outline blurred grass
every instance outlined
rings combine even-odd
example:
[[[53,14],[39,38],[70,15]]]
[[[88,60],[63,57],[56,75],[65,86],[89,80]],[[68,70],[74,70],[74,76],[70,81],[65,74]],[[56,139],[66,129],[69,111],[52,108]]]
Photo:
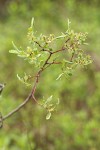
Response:
[[[58,0],[53,1],[49,0],[46,1],[42,0],[32,0],[28,1],[24,0],[20,1],[17,0],[13,1],[0,1],[0,7],[3,7],[5,9],[1,9],[0,22],[0,72],[0,82],[6,82],[7,84],[3,93],[2,97],[0,97],[0,111],[5,114],[14,108],[25,99],[31,89],[26,88],[17,80],[16,75],[17,73],[22,74],[24,70],[28,73],[34,72],[34,68],[29,68],[29,65],[24,61],[17,57],[13,55],[9,54],[9,49],[12,49],[12,40],[19,46],[25,46],[27,40],[26,36],[27,32],[27,28],[29,27],[31,18],[35,16],[35,27],[38,33],[54,33],[58,35],[61,32],[67,30],[67,19],[69,18],[71,22],[71,28],[79,32],[89,32],[88,41],[89,45],[85,47],[87,52],[91,55],[94,60],[93,64],[86,69],[78,70],[73,77],[69,80],[63,79],[60,81],[56,81],[57,75],[59,71],[59,68],[50,68],[42,74],[41,80],[38,87],[36,94],[37,99],[41,99],[44,95],[45,99],[51,95],[54,95],[54,99],[60,98],[60,104],[57,111],[53,114],[52,118],[48,121],[45,120],[46,112],[41,108],[31,101],[29,104],[19,112],[7,120],[4,124],[4,128],[0,130],[0,150],[32,150],[30,149],[39,150],[98,150],[100,145],[100,86],[100,62],[99,57],[100,53],[99,48],[100,43],[99,39],[100,31],[100,14],[99,7],[100,5],[99,0],[87,0],[83,1],[75,0]]]

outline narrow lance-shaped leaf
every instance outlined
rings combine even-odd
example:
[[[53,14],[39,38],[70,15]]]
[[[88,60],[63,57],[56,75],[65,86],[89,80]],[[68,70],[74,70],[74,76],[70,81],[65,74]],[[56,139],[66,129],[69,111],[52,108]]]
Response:
[[[45,108],[47,104],[50,103],[51,99],[52,100],[53,95],[52,95],[45,101],[44,106]]]
[[[64,73],[62,73],[57,77],[56,81],[57,80],[61,79],[61,77],[62,77]]]
[[[9,53],[16,54],[18,54],[18,51],[16,50],[9,50]]]
[[[13,46],[15,49],[15,50],[19,51],[19,50],[16,45],[15,45],[13,41],[12,42]]]
[[[31,22],[31,26],[33,29],[34,23],[34,18],[32,18]]]
[[[47,116],[46,114],[46,120],[49,120],[51,116],[51,112],[48,112]]]
[[[18,54],[19,54],[19,50],[18,49],[12,40],[13,47],[16,49],[10,50],[9,49],[9,53]]]

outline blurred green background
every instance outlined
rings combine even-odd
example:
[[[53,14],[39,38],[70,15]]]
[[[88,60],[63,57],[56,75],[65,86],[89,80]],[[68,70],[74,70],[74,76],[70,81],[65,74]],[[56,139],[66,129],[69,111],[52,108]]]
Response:
[[[18,46],[25,46],[27,39],[26,37],[27,33],[27,29],[30,25],[31,18],[34,17],[35,19],[35,27],[38,33],[42,33],[46,34],[53,33],[58,35],[62,32],[66,31],[67,27],[67,19],[69,18],[71,22],[71,28],[78,32],[89,32],[87,43],[88,41],[89,45],[85,47],[87,53],[91,55],[93,60],[93,64],[89,65],[87,69],[78,70],[70,80],[63,79],[59,81],[56,81],[57,75],[58,77],[59,68],[53,67],[50,68],[42,74],[42,76],[36,92],[36,96],[39,101],[43,96],[47,99],[50,95],[54,95],[54,99],[60,98],[60,103],[56,112],[52,115],[51,119],[47,121],[45,118],[46,114],[45,110],[36,104],[31,101],[19,112],[4,122],[4,127],[0,131],[0,150],[100,150],[100,48],[100,0],[0,0],[0,83],[6,83],[6,86],[0,99],[0,110],[2,113],[4,115],[20,104],[27,96],[31,88],[27,88],[18,81],[16,74],[22,74],[23,72],[30,73],[35,70],[33,66],[30,67],[27,63],[16,56],[9,53],[9,50],[12,49],[12,40]]]

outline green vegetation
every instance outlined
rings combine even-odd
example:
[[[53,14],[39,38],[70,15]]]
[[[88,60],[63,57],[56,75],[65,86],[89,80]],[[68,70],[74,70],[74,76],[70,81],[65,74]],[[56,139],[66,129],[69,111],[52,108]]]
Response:
[[[0,61],[1,59],[0,68],[0,83],[7,83],[0,99],[0,110],[3,116],[19,105],[26,98],[28,94],[32,87],[27,87],[19,82],[16,77],[16,74],[23,76],[24,71],[27,74],[32,75],[36,73],[36,68],[28,63],[28,61],[23,61],[19,56],[19,58],[9,53],[9,50],[12,49],[12,45],[11,41],[14,41],[15,45],[19,48],[24,45],[26,47],[22,47],[22,50],[25,50],[27,46],[27,37],[25,40],[26,30],[29,25],[30,20],[34,15],[35,21],[35,27],[38,32],[36,37],[39,37],[38,33],[43,33],[49,36],[52,32],[58,37],[60,32],[66,31],[67,21],[68,18],[72,21],[71,28],[79,32],[88,32],[88,46],[83,46],[87,54],[92,55],[93,63],[86,68],[81,69],[77,69],[72,77],[67,79],[63,78],[60,80],[56,80],[59,74],[61,74],[61,70],[58,65],[47,69],[42,75],[35,95],[37,99],[41,101],[43,98],[47,99],[51,94],[56,101],[59,96],[60,102],[57,111],[54,112],[50,120],[46,120],[44,116],[48,113],[33,101],[31,101],[24,108],[7,120],[5,122],[3,127],[0,131],[0,149],[11,150],[15,150],[19,149],[26,150],[30,149],[43,150],[98,150],[100,143],[100,115],[99,117],[100,111],[100,64],[98,55],[100,54],[99,49],[99,38],[100,30],[99,32],[100,20],[99,1],[95,0],[90,1],[88,0],[81,1],[77,0],[50,1],[50,0],[45,1],[43,0],[33,0],[28,1],[24,0],[20,1],[17,0],[13,1],[0,1],[1,10],[0,31]],[[58,48],[62,43],[58,42]]]

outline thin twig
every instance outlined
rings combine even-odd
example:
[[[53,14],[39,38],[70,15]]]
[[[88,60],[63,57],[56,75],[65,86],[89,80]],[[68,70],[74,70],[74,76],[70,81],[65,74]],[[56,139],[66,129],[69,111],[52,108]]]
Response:
[[[71,57],[70,62],[74,61],[73,60],[74,54],[75,56],[75,52],[73,52]]]
[[[42,51],[46,51],[46,52],[50,53],[50,50],[44,49],[45,48],[41,46],[39,42],[35,41],[36,44],[41,48],[42,48]]]
[[[62,49],[55,51],[51,54],[54,54],[65,50],[67,49],[63,47]]]
[[[54,62],[49,62],[46,64],[61,64],[61,62],[56,62],[52,61]]]
[[[31,92],[24,102],[19,105],[19,106],[9,113],[2,118],[2,120],[5,120],[11,116],[15,113],[19,111],[26,103],[27,105],[27,103],[31,97]]]

